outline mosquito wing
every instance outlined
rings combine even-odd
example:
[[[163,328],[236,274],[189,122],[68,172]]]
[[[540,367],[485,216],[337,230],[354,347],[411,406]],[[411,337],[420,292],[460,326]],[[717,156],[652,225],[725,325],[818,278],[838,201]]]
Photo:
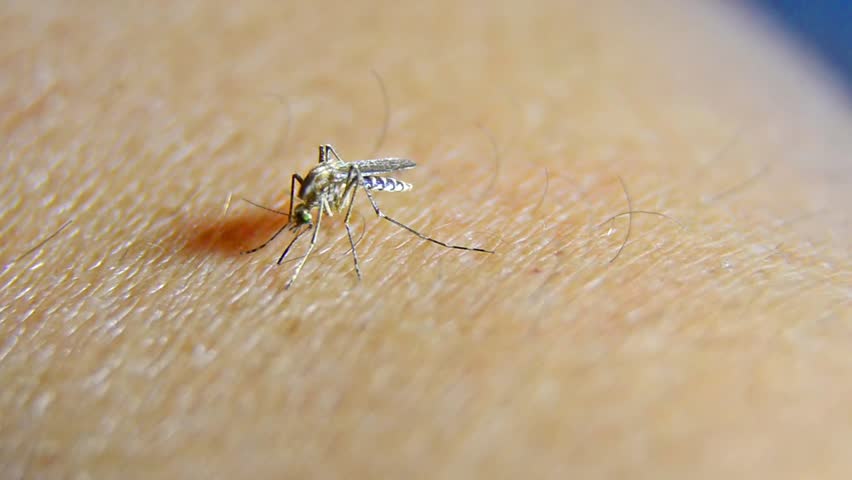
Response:
[[[362,160],[353,162],[355,165],[363,175],[372,175],[385,173],[409,169],[416,167],[416,163],[410,160],[402,158],[382,158],[378,159]]]

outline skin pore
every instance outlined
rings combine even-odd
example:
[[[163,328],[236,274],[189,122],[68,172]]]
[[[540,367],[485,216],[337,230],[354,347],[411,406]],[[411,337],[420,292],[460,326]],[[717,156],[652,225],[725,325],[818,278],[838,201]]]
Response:
[[[847,101],[806,61],[744,11],[711,3],[624,2],[374,2],[181,2],[158,6],[111,2],[18,2],[2,12],[0,103],[3,159],[0,176],[0,466],[3,478],[586,478],[725,478],[734,476],[849,478],[852,386],[848,193],[852,120]],[[373,194],[387,214],[441,241],[497,250],[495,255],[444,249],[377,218],[362,194],[352,220],[363,277],[357,282],[341,215],[325,218],[317,246],[291,289],[283,290],[296,263],[275,264],[291,233],[254,254],[240,256],[281,228],[284,217],[238,200],[242,197],[286,212],[291,174],[309,172],[323,143],[332,143],[346,162],[376,156],[407,157],[419,165],[397,176],[415,186],[410,192]],[[295,259],[307,248],[307,234],[294,248]]]

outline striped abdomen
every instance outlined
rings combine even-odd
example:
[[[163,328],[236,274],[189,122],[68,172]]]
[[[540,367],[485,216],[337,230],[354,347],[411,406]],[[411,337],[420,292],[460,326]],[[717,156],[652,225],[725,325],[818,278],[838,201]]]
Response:
[[[364,188],[377,191],[400,192],[406,191],[411,189],[412,185],[389,177],[373,176],[363,176],[363,184]]]

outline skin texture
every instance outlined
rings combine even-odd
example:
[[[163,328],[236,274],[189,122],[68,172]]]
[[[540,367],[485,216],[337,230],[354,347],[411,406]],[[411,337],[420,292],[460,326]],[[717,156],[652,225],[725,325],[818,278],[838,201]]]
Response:
[[[743,11],[706,2],[670,9],[669,2],[554,2],[547,2],[259,2],[6,2],[0,17],[0,263],[0,477],[9,478],[848,478],[852,471],[852,381],[852,277],[848,212],[852,118],[846,102],[812,65]],[[289,236],[250,256],[238,255],[280,228],[283,218],[238,200],[242,196],[283,210],[292,172],[304,174],[316,163],[316,145],[331,142],[346,160],[385,155],[412,158],[420,166],[398,177],[414,185],[412,192],[374,195],[388,214],[444,241],[497,249],[494,255],[441,249],[376,218],[362,197],[353,221],[365,279],[356,282],[341,216],[325,219],[319,245],[293,288],[283,290],[295,264],[274,265]],[[675,220],[641,212],[608,220],[628,210],[625,187],[633,210],[662,212]],[[387,135],[382,89],[371,70],[379,74],[389,99]],[[39,248],[27,253],[69,220],[73,222]]]

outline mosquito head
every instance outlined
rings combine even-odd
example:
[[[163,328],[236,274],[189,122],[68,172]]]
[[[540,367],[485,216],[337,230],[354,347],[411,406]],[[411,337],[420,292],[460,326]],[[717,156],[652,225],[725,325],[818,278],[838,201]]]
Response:
[[[292,220],[294,227],[299,227],[306,224],[310,226],[312,223],[312,216],[309,208],[304,204],[300,204],[295,207],[294,212],[294,218],[290,220]]]

